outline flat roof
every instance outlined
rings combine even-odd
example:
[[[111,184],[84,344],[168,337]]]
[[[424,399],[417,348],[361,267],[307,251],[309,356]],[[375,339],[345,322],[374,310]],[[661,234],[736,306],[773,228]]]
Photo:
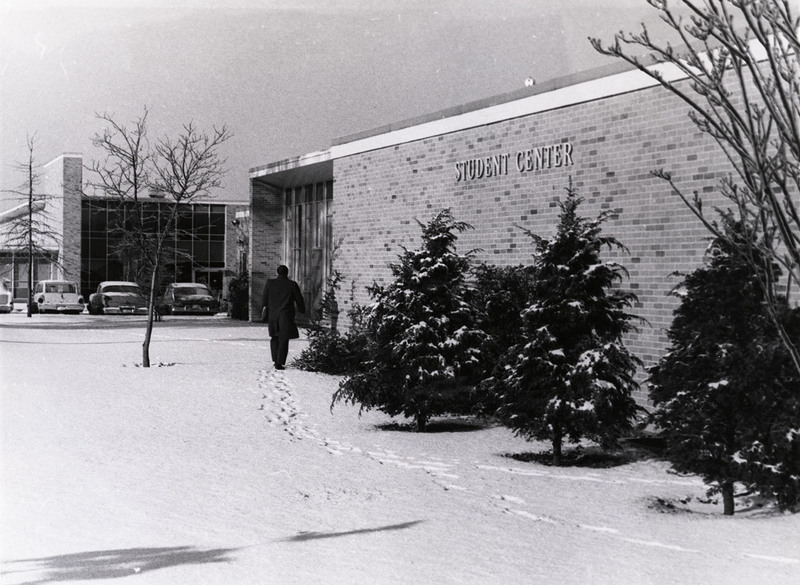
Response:
[[[557,78],[509,92],[482,99],[333,139],[331,148],[281,160],[250,168],[250,178],[277,187],[284,187],[290,183],[315,182],[322,176],[332,177],[332,161],[349,155],[412,141],[530,114],[532,107],[525,101],[538,96],[550,95],[559,90],[569,90],[588,82],[595,82],[628,72],[647,78],[625,62],[617,61],[608,65]],[[556,102],[539,105],[539,111],[570,104]],[[590,97],[577,95],[581,101],[603,97],[595,91]],[[494,108],[501,109],[487,118],[483,113]],[[609,95],[622,91],[618,86]],[[522,109],[513,106],[522,104]]]
[[[531,86],[452,107],[393,123],[380,127],[347,135],[333,140],[333,146],[338,146],[382,134],[388,133],[438,120],[450,118],[504,104],[513,102],[536,95],[547,93],[559,89],[576,85],[588,81],[605,78],[618,73],[633,70],[632,66],[622,61],[617,61],[608,65],[548,80],[542,83],[536,82]]]
[[[277,188],[333,179],[333,161],[340,158],[509,120],[530,115],[637,91],[659,85],[659,81],[624,61],[616,61],[608,65],[561,77],[503,94],[334,139],[330,149],[287,159],[252,168],[249,178]],[[647,68],[658,72],[663,81],[675,81],[687,77],[676,65],[660,62]],[[759,53],[765,52],[751,41],[751,49]]]

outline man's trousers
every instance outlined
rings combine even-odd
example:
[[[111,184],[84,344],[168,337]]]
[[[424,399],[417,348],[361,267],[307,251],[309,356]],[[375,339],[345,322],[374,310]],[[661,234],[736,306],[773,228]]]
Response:
[[[272,360],[276,366],[285,366],[288,354],[289,344],[290,339],[281,337],[271,337],[270,343]]]

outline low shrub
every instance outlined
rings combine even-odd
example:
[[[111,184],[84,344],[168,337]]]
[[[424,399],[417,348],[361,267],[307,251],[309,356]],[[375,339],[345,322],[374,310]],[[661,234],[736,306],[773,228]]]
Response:
[[[228,298],[231,318],[239,320],[249,320],[249,275],[245,272],[238,275],[231,280],[228,286]]]
[[[336,375],[352,374],[358,371],[366,356],[365,348],[367,344],[367,337],[362,333],[353,330],[341,335],[338,331],[322,328],[312,328],[308,332],[309,344],[291,364],[299,369]]]

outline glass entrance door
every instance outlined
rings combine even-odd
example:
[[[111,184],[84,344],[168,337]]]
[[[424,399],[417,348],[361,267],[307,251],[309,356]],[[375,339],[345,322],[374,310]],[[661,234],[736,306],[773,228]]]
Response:
[[[285,255],[291,278],[297,281],[302,291],[307,308],[306,317],[318,318],[318,309],[331,268],[332,236],[331,208],[333,194],[332,181],[291,188],[285,191]]]
[[[223,288],[223,276],[224,272],[220,270],[213,270],[195,269],[193,282],[205,284],[211,289],[217,299],[220,300],[222,296]]]

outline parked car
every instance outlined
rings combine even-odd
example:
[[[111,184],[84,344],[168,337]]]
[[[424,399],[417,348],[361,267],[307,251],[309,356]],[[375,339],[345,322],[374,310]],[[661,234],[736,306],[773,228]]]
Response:
[[[198,283],[185,282],[183,283],[173,283],[168,285],[157,303],[158,311],[162,314],[201,314],[214,315],[219,312],[219,303],[210,289],[207,285]]]
[[[96,291],[90,295],[88,307],[89,313],[94,315],[101,314],[148,314],[148,302],[138,285],[134,282],[118,281],[106,281],[100,283]]]
[[[0,281],[0,313],[9,313],[14,310],[13,297],[13,292],[6,286],[5,282]]]
[[[32,309],[36,312],[43,313],[49,312],[78,314],[83,312],[85,308],[84,300],[83,296],[78,293],[78,288],[75,282],[63,280],[44,280],[38,282],[34,289]]]

